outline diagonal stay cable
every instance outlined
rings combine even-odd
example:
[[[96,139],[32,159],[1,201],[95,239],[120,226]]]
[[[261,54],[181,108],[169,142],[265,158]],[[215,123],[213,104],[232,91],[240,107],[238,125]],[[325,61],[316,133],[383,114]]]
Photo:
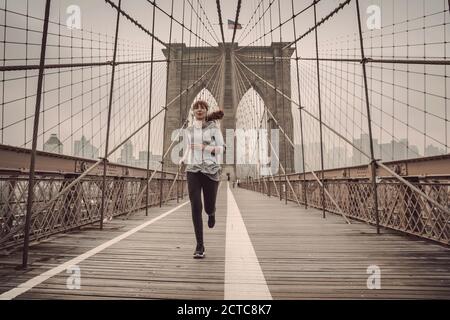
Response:
[[[293,147],[295,146],[294,145],[290,138],[285,132],[268,108],[264,104],[265,110],[265,111],[272,119],[278,127],[288,141],[291,145]],[[347,217],[343,212],[343,211],[328,191],[324,188],[323,188],[325,192],[344,218],[349,225],[351,223],[350,222]],[[322,181],[319,178],[314,171],[309,165],[309,164],[305,162],[305,164],[309,169],[319,184],[320,187],[323,187]],[[289,179],[287,177],[286,173],[282,164],[280,162],[280,166],[286,176],[287,180],[292,192],[295,194],[295,193]],[[250,84],[251,85],[250,81],[247,77],[243,71],[243,70],[239,69],[238,71],[243,75]],[[272,144],[271,143],[271,147],[274,152],[274,148]],[[296,200],[299,205],[299,201],[297,197],[296,196]],[[275,151],[275,155],[279,161],[279,157],[276,155]],[[276,185],[275,180],[274,182],[275,187]],[[274,180],[273,175],[272,178]],[[277,192],[278,194],[278,189]]]
[[[238,58],[236,56],[236,59],[239,63],[256,77],[259,79],[268,86],[273,89],[275,89],[276,93],[280,94],[283,97],[296,105],[315,120],[319,121],[318,117],[313,114],[306,109],[291,98],[282,92],[278,89],[275,88],[271,83],[264,79],[259,75],[252,70],[246,65]],[[324,122],[323,125],[331,131],[340,137],[345,141],[355,148],[356,150],[360,152],[367,157],[369,157],[362,149],[357,146],[356,146],[349,140]]]
[[[450,210],[446,208],[438,202],[413,185],[396,173],[386,166],[382,161],[376,160],[377,164],[382,167],[396,178],[425,198],[446,213],[450,215]],[[356,150],[369,159],[370,159],[370,156],[360,148],[353,143],[330,126],[323,121],[323,126],[325,127],[342,139],[346,142]],[[313,118],[318,121],[320,120],[305,108],[301,106],[295,101],[281,92],[277,90],[277,94],[278,93],[302,109],[302,111],[306,113]],[[274,88],[270,83],[257,74],[247,66],[240,61],[239,58],[236,58],[237,61],[250,72],[255,76],[272,88]],[[287,136],[289,142],[293,145],[293,142]],[[280,130],[285,134],[283,129],[280,126]],[[269,114],[271,110],[267,110]]]
[[[225,40],[223,26],[223,22],[221,9],[220,0],[216,0],[216,4],[217,8],[219,22],[221,34],[223,43],[225,43]]]
[[[212,29],[210,30],[203,20],[199,14],[197,10],[195,10],[191,1],[189,0],[187,0],[188,3],[197,17],[197,18],[208,32],[212,39],[213,39],[218,42],[220,41],[217,36],[207,15],[203,7],[202,6],[200,1],[197,3],[200,8],[205,16],[207,21],[209,25]]]
[[[190,118],[186,117],[186,119],[183,124],[181,128],[182,129],[178,131],[176,138],[172,140],[172,142],[167,149],[165,154],[162,157],[162,163],[168,154],[172,147],[174,143],[178,140],[180,136],[182,131],[188,123]],[[171,193],[180,173],[182,166],[178,164],[178,168],[175,176],[167,193],[166,199],[165,202],[166,202],[170,199]],[[205,88],[209,86],[213,81],[213,83],[220,77],[216,76],[217,71],[221,70],[222,68],[222,63],[219,64],[213,74],[208,80],[209,81],[205,84]],[[147,183],[147,187],[150,182],[151,182],[151,178]],[[155,175],[156,171],[156,169],[154,173]],[[153,179],[153,174],[152,177]]]
[[[235,72],[238,76],[237,86],[238,92],[240,88],[241,94],[243,97],[244,95],[246,90],[245,89],[245,85],[243,81],[241,73],[237,68],[236,64],[234,64]],[[278,189],[277,184],[274,178],[274,175],[272,174],[271,173],[270,178],[271,178],[277,194],[277,197],[280,197],[280,192]],[[261,118],[260,125],[261,128],[263,118]],[[272,168],[270,168],[270,169],[272,173]]]
[[[146,126],[154,119],[171,105],[178,99],[187,92],[191,89],[198,83],[211,71],[213,67],[216,67],[220,60],[218,60],[215,64],[208,69],[200,78],[195,81],[187,88],[181,93],[175,97],[164,107],[159,111],[152,117],[138,128],[130,135],[115,147],[109,151],[105,158],[109,157],[113,154],[122,146]],[[42,211],[50,207],[50,205],[54,202],[63,194],[67,192],[75,185],[90,173],[98,166],[106,160],[103,158],[101,158],[91,166],[78,177],[47,202],[44,205],[39,211]]]
[[[349,225],[351,223],[350,222],[342,209],[336,201],[324,186],[321,180],[316,174],[314,170],[307,164],[309,163],[305,163],[309,168],[314,177],[332,202]],[[280,130],[283,134],[291,146],[295,148],[295,146],[291,139],[286,133],[272,113],[265,104],[264,106],[268,115],[271,117],[275,124]],[[243,74],[244,76],[251,86],[253,87],[253,85],[244,73]],[[243,69],[239,71],[243,72]]]
[[[272,29],[266,32],[247,45],[237,50],[236,51],[247,48],[248,47],[253,45],[260,40],[264,38],[271,33],[282,27],[290,21],[295,19],[296,18],[301,14],[305,12],[321,1],[322,0],[315,0],[315,3],[314,1],[310,4],[298,12],[292,15],[294,16],[290,17],[284,21],[280,24],[276,26]],[[242,41],[246,38],[251,31],[251,29],[246,35]],[[259,21],[253,26],[252,30],[254,28]],[[271,1],[274,2],[275,0]]]
[[[242,37],[250,24],[253,20],[256,15],[257,12],[263,2],[263,0],[260,0],[258,4],[247,23],[244,28],[244,29],[241,34],[237,41],[238,43],[242,38]]]
[[[237,69],[236,65],[234,65],[235,70],[235,74],[237,74],[238,78],[238,89],[241,89],[241,96],[244,96],[246,90],[241,71]],[[280,193],[279,191],[273,174],[270,175],[270,176],[274,185],[277,196],[280,197]],[[263,114],[259,122],[259,128],[261,129],[262,127],[262,123],[264,119],[264,115],[266,112],[265,108]],[[255,150],[259,149],[259,144],[257,147],[253,149],[253,152],[251,156],[251,160],[253,158]],[[248,103],[252,105],[254,111],[256,111],[251,101],[248,102]],[[271,173],[272,172],[272,168],[270,168]],[[247,176],[248,174],[250,172],[247,172]],[[247,101],[248,101],[248,97],[247,96]],[[279,159],[278,157],[277,155],[277,159]],[[258,139],[259,141],[259,136]]]
[[[238,22],[240,13],[242,0],[238,0],[236,11],[235,21],[233,32],[232,40],[231,44],[233,45],[235,38]]]
[[[152,32],[147,29],[141,24],[127,13],[122,9],[120,8],[114,3],[110,0],[105,0],[105,2],[109,4],[116,10],[131,22],[148,35],[155,39],[158,42],[164,46],[166,46],[166,45],[162,40],[155,36]]]
[[[305,37],[309,34],[314,31],[321,25],[327,21],[331,18],[342,9],[351,2],[351,0],[347,0],[342,3],[339,4],[333,11],[323,18],[307,31],[296,39],[281,49],[284,50],[288,48],[292,45],[296,43]],[[314,5],[318,2],[314,1]]]
[[[212,47],[214,47],[212,44],[202,38],[197,34],[192,31],[190,27],[189,29],[185,24],[181,22],[177,19],[172,16],[174,15],[172,15],[160,7],[154,2],[156,1],[148,0],[147,1],[147,2],[154,6],[161,12],[168,17],[174,21],[180,26],[184,29],[188,31],[197,38],[201,40],[205,43]]]
[[[254,28],[264,17],[271,7],[275,1],[276,0],[272,0],[270,1],[269,2],[268,7],[265,9],[263,13],[252,27],[247,33],[242,40],[243,41],[244,41]],[[255,43],[257,41],[253,41],[251,44],[247,45],[244,47],[239,48],[236,50],[234,51],[239,51],[250,46],[250,45]],[[272,33],[274,31],[272,30],[268,33]],[[260,40],[259,38],[258,40]]]

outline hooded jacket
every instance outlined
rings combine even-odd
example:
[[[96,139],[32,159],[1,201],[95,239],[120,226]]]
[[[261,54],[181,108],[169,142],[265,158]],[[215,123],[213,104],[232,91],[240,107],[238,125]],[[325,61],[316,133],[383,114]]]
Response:
[[[181,161],[187,165],[186,170],[188,172],[201,172],[203,173],[213,180],[218,181],[220,178],[221,168],[220,164],[223,163],[223,153],[225,146],[223,136],[220,129],[217,125],[215,121],[208,121],[203,123],[194,119],[194,123],[184,131],[184,136],[183,140],[185,141],[184,147],[186,151]],[[192,149],[190,144],[203,145],[205,146],[204,150],[197,148]]]

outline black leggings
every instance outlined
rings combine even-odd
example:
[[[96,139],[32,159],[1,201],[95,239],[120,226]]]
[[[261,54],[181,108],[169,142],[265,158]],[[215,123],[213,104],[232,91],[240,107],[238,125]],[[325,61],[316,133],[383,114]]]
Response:
[[[219,182],[211,179],[202,173],[200,172],[192,173],[194,172],[187,172],[187,179],[189,196],[191,204],[192,217],[197,244],[203,245],[203,230],[202,211],[203,209],[201,197],[201,193],[203,188],[203,194],[205,211],[209,215],[215,214],[216,208],[215,206],[217,193]]]

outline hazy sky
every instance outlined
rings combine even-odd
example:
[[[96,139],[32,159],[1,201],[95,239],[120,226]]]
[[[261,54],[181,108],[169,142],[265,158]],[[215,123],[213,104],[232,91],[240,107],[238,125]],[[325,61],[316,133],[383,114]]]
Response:
[[[421,154],[430,143],[445,152],[449,152],[448,97],[450,86],[448,82],[449,66],[370,65],[368,70],[375,138],[384,143],[406,139],[410,145],[417,145]],[[448,0],[360,0],[366,56],[392,58],[428,58],[447,59],[450,48]],[[58,69],[47,71],[43,110],[40,129],[40,148],[51,133],[58,133],[64,142],[64,152],[70,154],[74,141],[84,135],[102,148],[111,67],[102,67],[58,73]],[[77,62],[94,62],[111,60],[116,11],[103,0],[52,0],[51,22],[61,21],[61,25],[50,23],[49,47],[47,53],[48,63]],[[367,131],[360,64],[325,63],[321,64],[322,99],[324,121],[350,140]],[[6,24],[9,28],[0,27],[0,59],[6,66],[27,63],[36,65],[40,50],[42,21],[31,18],[27,20],[21,15],[27,12],[34,17],[42,17],[45,0],[0,0],[0,24],[5,25],[5,6],[7,7]],[[36,71],[29,71],[25,82],[25,72],[5,72],[0,74],[5,80],[5,87],[0,89],[2,105],[1,123],[4,128],[0,134],[3,143],[29,147],[36,81]],[[113,146],[140,125],[148,117],[149,81],[150,66],[130,66],[117,67],[112,139]],[[256,42],[263,34],[279,24],[278,2],[282,22],[292,16],[291,0],[243,0],[239,21],[244,28],[237,31],[236,40],[243,46],[255,41],[255,45],[270,45],[271,41],[280,41],[280,30]],[[318,29],[319,50],[322,57],[360,57],[355,6],[353,1]],[[202,41],[185,31],[184,42],[193,46],[204,46],[217,43],[215,37],[221,38],[215,0],[174,0],[174,15],[179,22],[183,20],[182,11],[185,6],[185,25],[191,25],[191,3],[209,28],[214,28],[212,35],[200,25],[194,13],[191,27],[201,35]],[[119,32],[118,60],[149,59],[151,38],[122,17]],[[299,66],[302,101],[313,115],[318,115],[316,66],[313,61],[302,61]],[[153,6],[146,0],[122,0],[122,8],[145,28],[151,31]],[[164,105],[166,68],[164,64],[154,64],[153,112],[157,112]],[[170,19],[156,9],[155,35],[164,42],[169,42]],[[237,0],[221,1],[226,41],[231,41],[232,31],[227,28],[227,19],[235,20]],[[81,9],[81,26],[84,31],[67,29],[64,24],[71,15],[66,9],[75,4]],[[372,4],[381,8],[381,30],[368,31],[366,22],[372,14],[365,12]],[[314,37],[312,33],[297,43],[299,55],[312,58],[315,54]],[[305,144],[317,143],[318,123],[305,114]],[[296,18],[297,37],[313,26],[313,10],[308,10]],[[327,149],[344,148],[350,157],[353,150],[329,131],[325,131]],[[160,153],[162,122],[162,115],[152,127],[153,153]],[[337,0],[322,0],[317,7],[319,21],[341,2]],[[263,10],[256,10],[256,15],[251,19],[252,14],[261,2],[260,8],[267,8],[269,1],[273,2],[271,13],[252,29]],[[145,149],[148,133],[144,130],[133,139],[137,151]],[[294,39],[292,21],[282,27],[282,40],[288,42]],[[182,42],[182,28],[174,22],[171,42]],[[299,124],[297,107],[293,106],[295,142],[299,143]],[[298,101],[296,71],[292,62],[292,98]],[[295,13],[310,4],[309,0],[294,0]],[[159,0],[158,4],[168,13],[171,8],[171,1]],[[155,58],[162,58],[161,45],[156,43]],[[208,18],[208,23],[199,4],[201,4]],[[6,49],[2,42],[6,34]],[[29,33],[22,30],[28,25]]]

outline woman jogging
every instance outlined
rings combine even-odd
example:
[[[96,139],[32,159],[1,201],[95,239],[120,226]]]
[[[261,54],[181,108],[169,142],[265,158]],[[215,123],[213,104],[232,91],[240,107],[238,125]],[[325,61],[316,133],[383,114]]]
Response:
[[[208,224],[209,228],[213,228],[215,224],[216,199],[221,171],[221,167],[218,160],[218,156],[223,154],[224,148],[224,141],[221,132],[215,121],[222,119],[224,115],[222,111],[218,111],[208,114],[209,105],[204,101],[200,100],[193,103],[192,110],[194,117],[193,124],[186,129],[184,140],[187,147],[184,155],[180,162],[182,165],[186,165],[188,191],[191,204],[192,218],[197,244],[193,257],[197,259],[205,257],[205,249],[203,239],[203,225],[202,214],[203,206],[201,196],[203,191],[204,206],[205,210],[208,216]]]

